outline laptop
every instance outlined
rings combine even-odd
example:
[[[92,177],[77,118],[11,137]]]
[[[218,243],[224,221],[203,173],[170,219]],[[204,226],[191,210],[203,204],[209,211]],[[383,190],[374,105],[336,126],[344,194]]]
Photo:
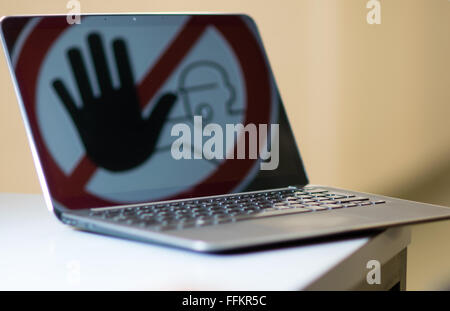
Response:
[[[47,16],[26,16],[4,17],[1,22],[2,39],[47,207],[64,223],[87,231],[136,240],[173,246],[203,252],[220,252],[267,245],[450,218],[450,208],[324,186],[310,184],[257,28],[253,20],[246,15],[182,14],[121,14],[115,15]]]

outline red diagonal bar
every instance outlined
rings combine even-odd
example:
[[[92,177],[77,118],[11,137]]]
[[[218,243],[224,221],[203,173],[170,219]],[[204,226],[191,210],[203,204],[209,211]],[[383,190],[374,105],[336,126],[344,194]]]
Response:
[[[68,178],[68,183],[72,188],[77,189],[85,186],[97,169],[96,165],[85,155],[78,163],[76,167]]]
[[[146,75],[141,82],[138,88],[138,92],[140,100],[141,108],[145,107],[167,80],[176,68],[200,37],[204,31],[207,25],[195,17],[192,17],[178,34],[150,71]]]
[[[184,26],[155,64],[144,77],[138,86],[138,91],[141,108],[142,109],[150,102],[157,92],[163,85],[203,33],[208,24],[193,16]],[[84,188],[86,184],[91,178],[97,169],[94,163],[85,154],[69,177],[69,181],[78,187]]]

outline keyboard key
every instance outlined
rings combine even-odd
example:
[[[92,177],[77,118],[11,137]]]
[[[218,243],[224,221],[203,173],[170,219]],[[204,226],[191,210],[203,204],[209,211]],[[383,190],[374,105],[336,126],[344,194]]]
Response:
[[[310,195],[300,195],[295,197],[299,198],[297,199],[311,199],[314,197]]]
[[[350,194],[337,192],[332,192],[334,193],[327,193],[327,196],[334,197],[338,197],[336,196],[343,197],[355,197],[355,196]]]
[[[340,203],[353,202],[358,201],[362,201],[369,200],[369,198],[365,197],[351,197],[353,198],[349,198],[337,200]]]
[[[317,200],[315,201],[320,201],[318,202],[323,201],[329,201],[329,198],[327,197],[319,197],[315,199]]]
[[[318,206],[322,204],[317,202],[312,202],[310,203],[304,203],[304,205],[308,207],[313,206]]]
[[[336,201],[330,200],[325,200],[323,201],[318,202],[321,204],[332,204],[336,203]]]
[[[329,209],[335,209],[342,208],[345,206],[341,204],[324,204],[326,205],[321,205],[321,206],[326,208]]]
[[[321,189],[315,189],[313,190],[306,190],[306,192],[310,194],[323,193],[327,193],[328,191],[329,190]]]
[[[384,200],[377,200],[372,203],[374,204],[382,204],[387,202]]]
[[[305,192],[301,191],[297,191],[293,192],[294,197],[295,196],[298,196],[307,195]]]
[[[297,203],[293,204],[291,204],[290,207],[293,208],[300,208],[305,207],[305,205]]]
[[[298,201],[298,199],[293,197],[288,197],[284,200],[290,202],[294,202]]]
[[[280,209],[287,209],[291,208],[290,205],[286,204],[279,205],[275,204],[275,208]]]
[[[372,205],[372,202],[368,201],[364,201],[362,202],[358,202],[358,205],[361,206],[367,206]]]
[[[314,203],[315,201],[311,199],[303,199],[305,200],[301,200],[298,202],[305,203]]]
[[[347,196],[345,195],[337,195],[330,197],[335,200],[347,198]]]

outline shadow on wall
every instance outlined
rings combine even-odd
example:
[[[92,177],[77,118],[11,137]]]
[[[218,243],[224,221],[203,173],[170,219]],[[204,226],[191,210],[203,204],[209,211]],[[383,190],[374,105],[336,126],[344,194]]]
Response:
[[[448,264],[448,259],[450,255],[450,243],[447,242],[450,236],[450,220],[416,225],[412,226],[412,241],[408,249],[407,286],[407,290],[450,290],[450,268]],[[450,161],[444,161],[438,166],[424,174],[418,175],[416,179],[407,184],[392,190],[387,195],[422,202],[446,206],[450,206]],[[450,155],[446,159],[450,159]]]
[[[417,178],[409,183],[392,190],[385,195],[397,197],[404,199],[441,205],[450,207],[450,160],[436,167],[425,174],[417,176]],[[450,159],[450,155],[446,159]]]

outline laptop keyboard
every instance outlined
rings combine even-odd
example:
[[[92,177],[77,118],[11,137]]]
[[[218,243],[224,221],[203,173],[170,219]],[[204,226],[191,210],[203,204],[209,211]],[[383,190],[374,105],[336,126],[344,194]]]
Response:
[[[333,192],[315,187],[305,187],[301,189],[290,189],[253,193],[232,195],[213,198],[198,199],[156,204],[149,204],[138,206],[90,211],[90,216],[113,222],[145,228],[157,231],[173,230],[219,224],[264,217],[297,213],[308,213],[361,206],[369,207],[386,202],[382,200],[373,201],[366,197],[356,196],[344,193]]]

